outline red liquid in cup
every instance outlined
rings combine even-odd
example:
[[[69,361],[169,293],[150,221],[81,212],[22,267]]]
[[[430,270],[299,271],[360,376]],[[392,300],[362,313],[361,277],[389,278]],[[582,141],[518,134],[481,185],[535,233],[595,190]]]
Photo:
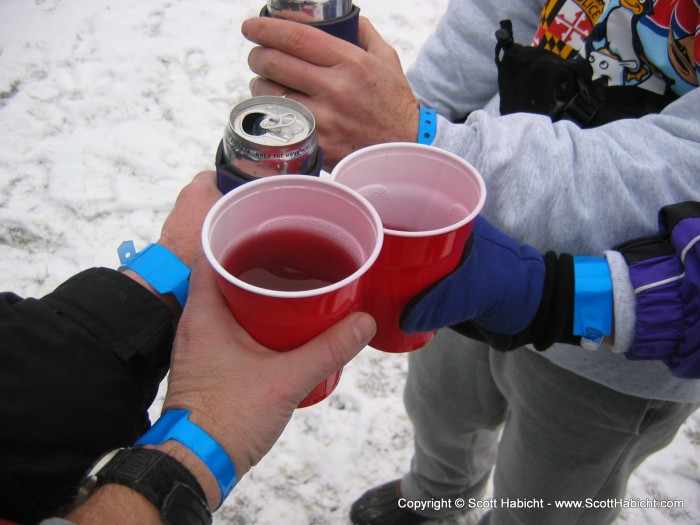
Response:
[[[228,272],[251,285],[271,290],[284,291],[300,291],[321,288],[340,281],[354,273],[360,266],[353,256],[337,243],[328,238],[313,232],[288,230],[273,230],[252,236],[235,246],[223,259],[223,266]],[[299,408],[312,405],[326,398],[336,387],[340,379],[342,368],[314,388],[304,400],[299,404]]]
[[[223,260],[223,266],[228,272],[251,285],[271,290],[284,291],[300,291],[321,288],[343,280],[357,270],[360,265],[342,246],[327,237],[311,232],[296,230],[274,230],[252,236],[234,247]]]
[[[358,150],[341,160],[332,171],[330,178],[356,191],[369,201],[378,213],[383,223],[384,237],[382,248],[369,276],[363,309],[375,318],[378,330],[369,345],[385,352],[408,352],[425,346],[435,335],[435,331],[406,334],[401,329],[400,320],[408,302],[425,289],[454,270],[459,262],[474,219],[483,207],[486,193],[483,180],[474,167],[456,155],[432,146],[410,143],[385,143]]]
[[[355,193],[336,183],[317,177],[302,175],[278,175],[259,179],[234,189],[222,197],[207,215],[202,230],[202,245],[207,258],[215,270],[219,289],[237,322],[257,343],[278,353],[297,349],[360,308],[369,282],[368,271],[378,257],[383,237],[381,222],[375,210]],[[334,391],[342,372],[341,367],[321,382],[299,403],[299,407],[310,406],[324,399]],[[269,388],[269,382],[260,387]]]

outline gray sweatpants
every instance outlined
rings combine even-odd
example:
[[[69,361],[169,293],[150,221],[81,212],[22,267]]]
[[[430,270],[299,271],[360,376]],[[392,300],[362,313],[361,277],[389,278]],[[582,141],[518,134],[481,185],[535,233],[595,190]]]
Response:
[[[406,500],[428,502],[419,513],[431,517],[440,517],[454,512],[462,497],[465,509],[478,505],[490,509],[480,523],[491,525],[531,524],[536,525],[600,525],[614,522],[620,509],[604,503],[594,503],[591,508],[569,509],[557,508],[555,501],[604,502],[609,499],[624,499],[629,475],[645,458],[669,444],[684,421],[699,405],[644,399],[622,394],[558,367],[526,348],[502,354],[449,330],[442,330],[430,346],[410,354],[408,377],[405,390],[405,404],[415,429],[415,452],[410,471],[402,480],[401,489]],[[485,498],[484,492],[492,468],[494,493]]]

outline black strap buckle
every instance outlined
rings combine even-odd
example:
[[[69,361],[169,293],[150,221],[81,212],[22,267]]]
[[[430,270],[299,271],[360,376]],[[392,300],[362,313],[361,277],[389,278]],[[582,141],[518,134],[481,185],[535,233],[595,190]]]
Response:
[[[578,92],[574,94],[571,100],[563,106],[559,118],[573,121],[583,128],[587,127],[593,120],[599,112],[599,105],[586,87],[579,80],[578,85]]]

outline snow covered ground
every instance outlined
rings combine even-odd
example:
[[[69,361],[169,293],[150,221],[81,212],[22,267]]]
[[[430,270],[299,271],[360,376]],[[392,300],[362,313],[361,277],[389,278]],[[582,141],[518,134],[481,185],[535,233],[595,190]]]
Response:
[[[133,239],[138,249],[158,238],[160,227],[179,191],[198,171],[212,167],[214,153],[232,106],[249,96],[248,44],[239,33],[242,20],[257,15],[265,0],[148,0],[3,0],[0,4],[0,288],[24,295],[42,295],[85,266],[117,266],[116,249],[124,239]],[[336,393],[323,404],[297,412],[274,450],[240,483],[216,517],[217,524],[346,524],[349,506],[366,488],[402,475],[412,454],[412,431],[403,408],[402,389],[406,368],[406,358],[367,349],[347,367]],[[700,520],[700,414],[694,415],[681,430],[670,447],[649,459],[631,478],[628,498],[684,501],[684,509],[625,509],[619,523],[634,525],[697,524]],[[405,67],[410,65],[447,4],[447,0],[424,0],[408,4],[403,0],[367,0],[358,4],[388,42],[397,47]],[[477,516],[467,515],[443,523],[474,524]]]

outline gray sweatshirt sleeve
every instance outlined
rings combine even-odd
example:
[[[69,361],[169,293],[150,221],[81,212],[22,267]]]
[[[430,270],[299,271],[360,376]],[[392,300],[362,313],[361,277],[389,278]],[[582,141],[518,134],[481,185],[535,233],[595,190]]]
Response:
[[[420,101],[451,121],[464,118],[472,111],[483,108],[497,93],[497,71],[495,60],[496,31],[499,27],[499,21],[508,17],[513,22],[515,35],[520,42],[527,43],[535,32],[544,1],[538,0],[503,0],[497,1],[451,0],[435,32],[428,40],[421,50],[414,65],[409,69],[407,76],[411,85]],[[446,63],[449,67],[435,67]]]
[[[497,69],[494,61],[495,31],[501,18],[511,18],[517,40],[524,42],[534,34],[543,4],[542,0],[505,0],[497,2],[478,2],[471,0],[451,0],[435,34],[427,42],[407,76],[419,99],[440,114],[434,145],[457,154],[472,163],[484,177],[488,189],[484,216],[509,234],[542,250],[566,251],[572,253],[600,253],[622,240],[642,235],[655,228],[656,212],[664,205],[700,198],[700,97],[700,90],[694,90],[669,106],[660,114],[632,120],[621,120],[595,129],[583,130],[569,122],[552,123],[548,117],[522,113],[505,116],[494,115],[493,98],[497,90]],[[452,124],[453,119],[469,113],[466,123]]]
[[[451,0],[437,31],[427,42],[407,76],[420,102],[439,111],[438,126],[433,145],[457,154],[474,165],[485,179],[487,192],[484,216],[506,233],[541,250],[587,255],[601,254],[623,240],[644,236],[656,229],[657,212],[662,206],[688,200],[700,200],[700,89],[693,90],[656,115],[618,121],[586,131],[569,122],[552,123],[549,117],[529,114],[498,116],[497,71],[494,59],[495,31],[501,18],[513,20],[515,41],[525,44],[534,35],[543,4],[542,0],[503,0],[496,2],[478,2],[474,0]],[[626,350],[635,334],[629,293],[624,297],[618,294],[615,298],[615,314],[626,313],[630,319],[618,321],[614,351],[590,352],[559,344],[542,354],[559,366],[630,395],[687,402],[700,400],[700,383],[672,377],[662,362],[631,362],[617,352]],[[468,114],[466,123],[452,123]]]
[[[696,89],[667,107],[661,114],[617,121],[594,129],[583,130],[568,121],[552,123],[548,117],[523,113],[493,118],[483,110],[472,113],[465,124],[453,124],[440,117],[434,145],[453,152],[471,162],[484,177],[487,193],[484,215],[507,233],[542,250],[566,251],[572,253],[601,253],[622,240],[640,236],[656,227],[656,211],[666,204],[700,199],[700,91]]]

